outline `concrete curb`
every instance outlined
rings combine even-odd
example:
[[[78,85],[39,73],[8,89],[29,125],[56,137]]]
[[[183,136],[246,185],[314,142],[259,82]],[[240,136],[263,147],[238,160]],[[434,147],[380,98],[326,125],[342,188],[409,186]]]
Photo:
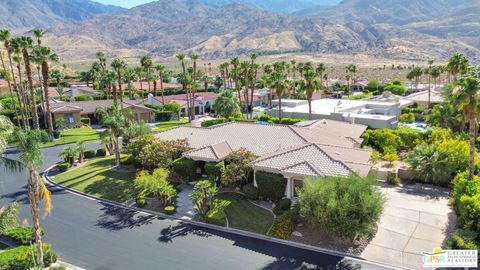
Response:
[[[186,220],[180,219],[161,213],[126,205],[122,203],[115,202],[107,199],[103,199],[78,191],[72,189],[54,182],[49,176],[49,171],[57,165],[55,164],[46,169],[41,175],[43,180],[50,186],[55,187],[84,198],[100,203],[106,204],[120,208],[135,211],[138,213],[155,216],[165,219],[174,220],[193,225],[205,228],[239,235],[286,245],[294,247],[339,257],[343,257],[354,261],[358,261],[391,269],[407,269],[396,266],[367,260],[361,257],[347,254],[343,252],[336,251],[322,248],[285,240],[274,238],[259,234],[228,227],[224,227],[192,220]]]

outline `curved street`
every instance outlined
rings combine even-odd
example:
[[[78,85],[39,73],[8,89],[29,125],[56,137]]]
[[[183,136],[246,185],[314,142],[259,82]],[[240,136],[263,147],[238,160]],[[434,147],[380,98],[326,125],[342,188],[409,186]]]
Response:
[[[87,269],[111,270],[152,269],[328,269],[385,269],[385,267],[362,261],[330,255],[268,241],[200,227],[184,223],[180,221],[163,219],[100,203],[54,188],[52,190],[53,212],[41,222],[46,234],[44,239],[51,244],[62,260]],[[0,180],[1,206],[17,200],[23,206],[20,215],[21,221],[29,216],[26,194],[27,173],[13,173],[0,168]],[[58,154],[65,146],[44,148],[44,169],[61,160]],[[91,149],[99,147],[98,143],[88,143],[87,148]],[[15,157],[16,153],[10,149],[6,152],[9,157]]]

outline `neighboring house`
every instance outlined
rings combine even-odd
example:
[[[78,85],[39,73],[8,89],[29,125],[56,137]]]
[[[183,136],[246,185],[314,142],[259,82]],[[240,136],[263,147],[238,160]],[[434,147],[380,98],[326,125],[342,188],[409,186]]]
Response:
[[[148,90],[148,82],[142,82],[134,81],[130,83],[130,86],[134,89],[140,90],[138,89]],[[174,83],[176,82],[170,83],[163,82],[163,89],[166,90],[176,89],[180,89],[182,88],[182,84]],[[156,83],[156,87],[158,92],[160,92],[161,85],[159,80],[157,80]],[[150,88],[152,92],[154,89],[154,83],[152,80],[150,83]],[[122,89],[128,89],[128,84],[126,84],[128,83],[122,84]]]
[[[409,95],[405,97],[405,99],[410,100],[422,106],[428,106],[428,94],[429,96],[428,90],[424,90],[424,91],[417,92]],[[436,90],[431,90],[430,93],[430,103],[433,104],[438,104],[443,102],[444,100],[441,94],[441,93]]]
[[[199,92],[195,94],[195,111],[196,115],[203,115],[212,111],[213,111],[213,107],[215,100],[218,96],[218,93],[208,92]],[[179,104],[182,108],[182,114],[185,114],[187,107],[187,98],[185,94],[181,94],[177,95],[172,95],[164,96],[165,103],[175,102]],[[154,96],[151,94],[149,94],[147,100],[148,104],[160,106],[163,105],[162,100],[162,96]]]
[[[81,125],[81,118],[88,117],[93,124],[98,122],[95,116],[95,112],[98,107],[109,107],[113,105],[113,100],[94,100],[92,101],[62,102],[54,101],[50,103],[51,110],[54,121],[59,118],[63,118],[68,126],[77,126]],[[123,101],[123,108],[129,108],[132,112],[132,120],[140,121],[141,120],[148,123],[154,122],[154,110],[144,106],[137,101]]]
[[[306,177],[315,176],[347,176],[353,172],[365,177],[369,172],[372,166],[369,161],[372,151],[359,148],[362,141],[360,137],[367,127],[366,126],[330,120],[305,121],[296,126],[274,125],[267,125],[250,123],[232,122],[219,125],[208,128],[180,127],[155,134],[156,137],[164,140],[187,139],[193,150],[183,153],[184,157],[197,161],[214,162],[222,161],[233,151],[242,148],[252,151],[257,158],[253,163],[254,170],[280,174],[288,180],[285,192],[285,196],[290,198],[295,196],[294,191],[294,186],[300,186]]]
[[[398,124],[398,118],[401,112],[401,102],[383,102],[364,100],[323,99],[312,100],[312,119],[327,119],[350,122],[365,125],[374,128],[395,128]],[[307,100],[282,99],[282,117],[308,119],[309,115],[309,108]],[[275,107],[267,111],[268,114],[278,118],[278,100],[274,100],[273,104]]]
[[[415,102],[406,98],[406,97],[393,94],[389,91],[385,91],[381,94],[376,96],[370,97],[363,99],[365,101],[381,102],[400,103],[400,108],[405,108],[410,106],[414,104]]]
[[[63,92],[60,96],[60,94],[57,87],[49,87],[48,89],[50,98],[55,99],[57,99],[61,97],[66,98],[70,98],[70,100],[74,100],[75,97],[82,95],[87,95],[94,96],[100,94],[101,94],[101,92],[94,90],[90,87],[67,87],[63,88]]]

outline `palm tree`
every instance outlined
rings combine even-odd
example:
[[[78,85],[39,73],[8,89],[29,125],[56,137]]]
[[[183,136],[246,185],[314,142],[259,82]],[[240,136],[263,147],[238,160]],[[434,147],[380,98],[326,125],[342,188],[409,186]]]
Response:
[[[20,121],[19,117],[18,112],[16,109],[16,104],[14,96],[11,85],[12,75],[5,65],[5,63],[3,55],[3,51],[0,51],[0,61],[2,65],[2,69],[0,73],[0,78],[1,78],[7,81],[9,92],[12,99],[12,105],[15,110],[15,116],[17,123],[18,126],[20,126]]]
[[[442,72],[442,67],[440,66],[433,66],[431,69],[430,74],[432,78],[434,81],[434,87],[436,90],[437,84],[438,78],[439,78]]]
[[[457,81],[457,83],[453,91],[454,102],[458,107],[463,109],[464,113],[468,118],[469,122],[470,152],[469,159],[469,179],[473,180],[475,169],[475,142],[477,127],[478,120],[478,115],[480,112],[480,77],[472,75],[471,76],[464,77]]]
[[[41,180],[38,171],[37,171],[42,162],[42,152],[40,149],[40,141],[37,135],[31,131],[27,132],[17,129],[15,135],[18,142],[18,148],[20,151],[20,161],[27,169],[29,173],[28,184],[28,197],[30,205],[30,210],[32,218],[37,252],[37,265],[43,269],[42,231],[40,224],[40,202],[42,199],[45,203],[44,211],[47,215],[51,210],[51,200],[50,193]]]
[[[35,57],[41,64],[42,74],[44,93],[44,99],[46,107],[46,120],[50,136],[53,136],[53,122],[50,107],[50,99],[48,90],[49,74],[49,62],[58,62],[58,56],[52,52],[50,48],[38,45],[33,49],[32,53]]]
[[[316,73],[317,73],[320,79],[320,83],[323,85],[323,75],[326,69],[325,64],[323,63],[319,63],[316,69]]]
[[[124,81],[128,82],[127,83],[127,87],[129,91],[129,98],[132,99],[134,98],[132,92],[132,84],[131,84],[136,78],[136,73],[134,68],[130,67],[127,66],[124,71],[123,78],[124,76]]]
[[[145,73],[143,68],[141,67],[136,67],[134,68],[137,80],[140,86],[140,87],[142,102],[144,102],[144,98],[145,98],[142,81],[143,76],[144,78]]]
[[[102,74],[104,74],[106,70],[106,57],[104,52],[100,51],[96,53],[96,56],[98,60],[99,65],[100,65],[102,72]]]
[[[51,78],[55,79],[57,86],[57,88],[60,87],[61,81],[65,78],[65,74],[61,71],[57,69],[55,69],[51,71],[50,76]]]
[[[123,100],[122,81],[122,74],[127,66],[127,65],[124,60],[120,59],[117,58],[112,61],[111,66],[115,71],[117,73],[118,87],[118,91],[120,96],[120,100],[121,108],[123,108]]]
[[[428,67],[425,71],[425,75],[426,73],[428,77],[428,108],[430,108],[431,102],[431,74],[432,66],[434,62],[434,60],[432,59],[430,59],[427,61]]]
[[[228,90],[227,90],[223,92],[216,98],[214,105],[215,112],[219,115],[223,116],[226,120],[228,123],[230,120],[231,116],[235,114],[240,111],[240,108],[238,100],[235,96],[232,91]]]
[[[275,93],[277,96],[279,100],[279,119],[281,122],[282,118],[282,97],[285,91],[288,87],[287,76],[283,71],[279,70],[271,74],[270,79],[270,83],[269,83],[271,88],[275,89]]]
[[[185,81],[187,76],[185,61],[186,55],[182,53],[183,54],[179,54],[176,56],[177,60],[181,62],[182,68],[182,86],[183,90],[185,93],[186,97],[187,107],[186,114],[187,114],[190,121],[193,119],[191,119],[190,110],[190,105],[189,94],[186,85]]]
[[[41,40],[43,37],[45,33],[45,31],[41,29],[37,28],[33,30],[33,33],[35,37],[37,40],[37,45],[41,45],[42,44],[42,40]]]
[[[162,104],[165,104],[164,95],[163,78],[165,70],[165,66],[164,66],[160,64],[155,66],[155,69],[158,73],[159,78],[160,82],[160,88],[162,100]]]
[[[24,89],[25,85],[23,84],[22,73],[21,65],[23,60],[21,55],[23,51],[22,50],[22,42],[20,37],[16,37],[11,40],[10,48],[12,53],[14,53],[13,60],[16,64],[19,81],[18,87],[19,95],[22,101],[23,105],[23,113],[24,117],[23,122],[25,130],[27,130],[31,127],[29,125],[30,113],[32,111],[27,108],[31,105],[29,101],[29,97],[27,93],[25,93]]]
[[[466,74],[470,65],[469,62],[468,58],[462,53],[458,52],[453,55],[453,56],[449,58],[446,68],[449,72],[449,73],[453,75],[454,79],[454,82],[456,82],[458,77],[458,74],[462,75]]]
[[[197,61],[199,58],[200,57],[196,54],[193,54],[189,57],[192,59],[193,63],[193,76],[192,74],[193,84],[192,91],[190,100],[191,104],[191,117],[193,121],[195,118],[195,98],[197,82]]]
[[[143,68],[146,74],[147,84],[148,84],[148,88],[149,94],[151,91],[151,86],[150,82],[151,78],[151,70],[153,63],[151,57],[148,55],[146,55],[142,57],[140,61],[141,65]]]
[[[307,97],[309,109],[309,119],[311,119],[312,107],[311,105],[312,101],[313,93],[321,89],[321,85],[320,84],[316,79],[316,72],[310,69],[305,72],[304,76],[304,80],[301,85],[301,87],[305,92]]]
[[[129,118],[131,115],[131,111],[127,109],[119,110],[115,103],[110,107],[105,108],[103,107],[98,107],[95,113],[99,119],[101,124],[109,129],[111,136],[111,141],[113,142],[114,152],[115,150],[116,167],[119,168],[120,166],[120,147],[119,138],[122,134],[123,129],[127,128],[130,122]]]

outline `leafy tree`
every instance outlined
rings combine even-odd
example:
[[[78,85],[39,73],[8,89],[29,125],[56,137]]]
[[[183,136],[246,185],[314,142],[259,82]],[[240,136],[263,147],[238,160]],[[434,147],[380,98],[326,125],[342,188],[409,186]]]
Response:
[[[65,147],[59,154],[59,156],[63,158],[65,162],[67,162],[71,165],[73,165],[76,159],[79,154],[79,151],[75,148],[68,146],[69,147]]]
[[[149,134],[151,131],[151,127],[146,123],[142,121],[136,121],[131,123],[128,127],[124,128],[123,133],[122,143],[125,145],[129,144],[131,140],[140,136],[143,135]]]
[[[300,216],[307,221],[312,224],[319,227],[326,232],[342,238],[353,240],[371,233],[382,212],[384,200],[380,191],[375,187],[376,181],[370,178],[364,179],[354,175],[347,177],[339,177],[309,178],[304,180],[303,188],[299,190],[298,201],[300,208]]]
[[[368,92],[376,93],[383,92],[383,86],[381,82],[377,80],[370,80],[365,88],[365,91]]]
[[[159,168],[154,170],[151,174],[146,171],[141,171],[136,177],[134,181],[135,188],[139,191],[139,196],[143,197],[151,194],[158,197],[164,206],[165,205],[171,204],[173,199],[177,194],[175,189],[168,180],[169,172],[167,169]]]
[[[193,192],[189,195],[198,212],[201,216],[205,217],[210,210],[213,204],[214,198],[218,191],[216,187],[208,180],[203,180],[195,184]]]
[[[238,114],[240,111],[240,107],[238,101],[238,100],[234,95],[232,91],[223,91],[216,99],[214,105],[215,112],[219,115],[223,117],[228,121],[230,121],[230,118],[234,115]]]
[[[222,173],[221,182],[226,185],[239,184],[245,184],[247,181],[252,171],[252,167],[251,163],[255,160],[254,154],[244,148],[239,149],[229,154],[225,160],[226,164],[225,169]]]
[[[393,94],[398,95],[405,95],[407,92],[407,90],[399,80],[393,80],[395,81],[388,82],[386,86],[384,87],[384,91],[389,91]]]

